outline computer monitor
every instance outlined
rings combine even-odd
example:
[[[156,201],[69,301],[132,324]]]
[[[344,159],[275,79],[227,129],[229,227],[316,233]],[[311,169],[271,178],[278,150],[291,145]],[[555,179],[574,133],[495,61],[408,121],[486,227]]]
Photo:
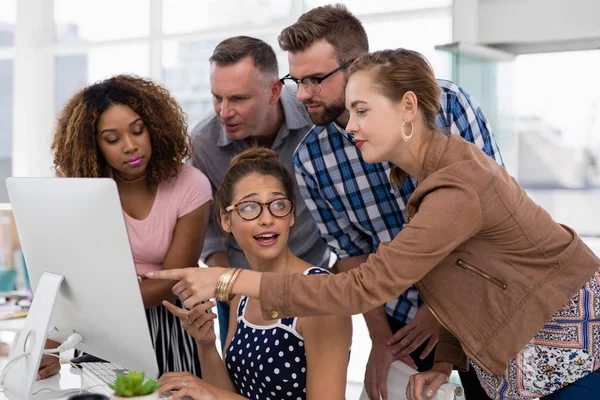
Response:
[[[99,178],[7,178],[6,183],[27,267],[35,294],[24,328],[13,348],[11,359],[25,353],[31,353],[14,362],[6,377],[4,388],[6,397],[17,400],[31,398],[31,389],[35,380],[46,336],[61,343],[75,331],[84,338],[78,349],[132,370],[145,372],[147,376],[158,377],[158,368],[151,339],[117,188],[114,180]]]

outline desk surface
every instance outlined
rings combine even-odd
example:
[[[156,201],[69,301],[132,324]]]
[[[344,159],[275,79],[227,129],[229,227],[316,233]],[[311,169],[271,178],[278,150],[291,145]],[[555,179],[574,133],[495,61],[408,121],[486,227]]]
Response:
[[[63,397],[52,396],[53,391],[57,391],[71,389],[80,389],[82,380],[82,373],[68,364],[63,364],[61,367],[61,373],[41,381],[36,382],[33,389],[33,394],[40,390],[49,389],[39,393],[47,395],[49,399],[67,399],[77,393],[69,394]],[[85,376],[83,379],[83,389],[90,388],[90,391],[94,392],[95,391],[90,382]],[[0,400],[8,400],[3,393],[0,393]]]
[[[14,318],[16,319],[0,320],[0,331],[4,331],[19,332],[22,330],[26,320],[26,318]]]

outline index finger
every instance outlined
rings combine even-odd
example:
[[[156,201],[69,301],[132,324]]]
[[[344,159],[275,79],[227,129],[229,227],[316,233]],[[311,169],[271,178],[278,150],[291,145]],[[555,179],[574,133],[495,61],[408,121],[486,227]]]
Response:
[[[383,371],[379,370],[380,376],[379,374],[378,385],[378,394],[376,398],[376,399],[380,399],[379,394],[383,400],[388,400],[387,385],[387,376],[388,372],[389,372],[389,367],[385,373],[385,368]]]
[[[190,393],[191,389],[187,386],[182,388],[173,394],[169,397],[169,400],[174,400],[183,398],[184,396],[188,396],[193,393]]]
[[[178,307],[167,301],[163,301],[162,303],[168,310],[170,312],[174,315],[179,318],[184,318],[188,314],[183,309]]]
[[[155,271],[150,272],[146,274],[146,277],[150,279],[154,279],[177,280],[181,280],[186,276],[185,272],[188,271],[184,268],[179,269],[171,269]]]
[[[403,337],[408,335],[411,331],[415,329],[415,327],[409,323],[405,326],[403,327],[393,334],[391,338],[387,341],[387,345],[390,346],[394,345],[396,342],[400,341]]]
[[[422,395],[424,390],[424,380],[422,376],[415,376],[413,388],[413,398],[416,400],[424,400]]]

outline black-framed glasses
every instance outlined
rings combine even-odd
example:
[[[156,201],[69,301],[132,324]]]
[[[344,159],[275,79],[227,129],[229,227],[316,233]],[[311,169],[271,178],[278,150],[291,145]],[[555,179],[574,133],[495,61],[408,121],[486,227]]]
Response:
[[[230,212],[234,209],[243,220],[254,220],[260,216],[265,205],[273,217],[282,218],[288,215],[292,212],[294,205],[294,201],[286,198],[279,198],[266,203],[263,203],[255,201],[242,201],[234,205],[228,206],[225,211]]]
[[[321,93],[321,84],[323,81],[337,72],[349,66],[354,60],[354,59],[346,62],[341,65],[335,69],[325,75],[321,77],[315,77],[311,76],[302,78],[300,79],[292,77],[288,74],[282,78],[280,80],[284,87],[291,93],[296,96],[299,90],[299,86],[301,83],[308,93],[315,95]]]

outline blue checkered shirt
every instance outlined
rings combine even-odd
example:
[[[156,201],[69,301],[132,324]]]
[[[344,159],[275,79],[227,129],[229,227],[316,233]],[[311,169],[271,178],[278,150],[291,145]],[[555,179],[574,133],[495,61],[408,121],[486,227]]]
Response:
[[[326,126],[314,126],[297,148],[293,158],[300,192],[319,228],[321,235],[340,259],[375,252],[381,242],[390,242],[402,229],[406,220],[406,205],[416,186],[416,181],[410,177],[401,188],[389,181],[390,163],[368,164],[362,158],[351,136],[337,124],[333,123]],[[462,89],[450,81],[438,80],[442,93],[437,123],[444,134],[458,134],[479,146],[499,163],[503,164],[502,158],[488,122],[478,104]],[[409,323],[422,303],[415,285],[385,305],[387,314],[403,323]]]

